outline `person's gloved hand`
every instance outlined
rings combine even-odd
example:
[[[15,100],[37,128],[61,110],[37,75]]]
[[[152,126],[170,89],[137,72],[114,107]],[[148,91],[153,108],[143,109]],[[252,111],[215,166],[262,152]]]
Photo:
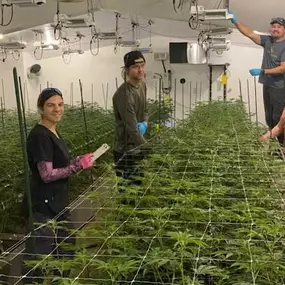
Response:
[[[137,124],[138,130],[139,128],[139,132],[142,136],[143,135],[146,133],[148,126],[147,122],[143,121],[145,122],[140,122]]]
[[[232,15],[233,17],[231,20],[232,23],[235,24],[238,22],[237,18],[234,13],[230,10],[229,11],[229,15]]]
[[[262,74],[264,74],[264,70],[259,68],[254,68],[256,69],[250,69],[249,72],[252,76],[258,76]]]
[[[93,158],[93,153],[88,153],[84,155],[79,157],[79,161],[82,169],[87,169],[92,167],[94,163]]]

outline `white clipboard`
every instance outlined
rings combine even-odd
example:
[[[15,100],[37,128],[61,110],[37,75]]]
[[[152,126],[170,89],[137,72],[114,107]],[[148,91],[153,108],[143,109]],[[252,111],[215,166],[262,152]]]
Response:
[[[93,162],[96,161],[96,160],[110,149],[110,146],[109,145],[105,143],[94,152],[93,153],[93,160],[92,160]]]

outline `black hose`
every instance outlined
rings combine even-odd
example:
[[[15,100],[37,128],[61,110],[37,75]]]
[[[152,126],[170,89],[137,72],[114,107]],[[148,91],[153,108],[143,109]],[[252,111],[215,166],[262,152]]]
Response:
[[[0,26],[5,27],[10,25],[13,19],[14,15],[14,9],[13,5],[9,6],[11,7],[11,15],[9,20],[8,23],[4,24],[4,7],[5,6],[1,5],[1,22]]]
[[[99,54],[100,46],[99,37],[98,39],[97,35],[94,34],[91,39],[90,42],[90,51],[93,56],[97,56]],[[97,45],[97,52],[95,53],[93,53],[92,48],[93,42],[95,38]]]

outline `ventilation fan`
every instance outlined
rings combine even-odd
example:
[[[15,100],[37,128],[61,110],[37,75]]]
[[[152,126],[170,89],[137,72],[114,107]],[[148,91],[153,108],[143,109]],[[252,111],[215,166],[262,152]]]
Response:
[[[37,79],[42,73],[42,69],[40,65],[39,64],[36,64],[32,65],[32,66],[28,68],[28,75],[27,75],[29,79]]]

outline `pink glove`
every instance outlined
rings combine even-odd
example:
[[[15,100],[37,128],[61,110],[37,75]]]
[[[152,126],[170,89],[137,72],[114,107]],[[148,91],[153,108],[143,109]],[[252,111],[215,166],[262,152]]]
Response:
[[[93,161],[93,153],[87,153],[87,154],[80,156],[79,161],[82,168],[83,169],[87,169],[92,167],[94,162]]]

